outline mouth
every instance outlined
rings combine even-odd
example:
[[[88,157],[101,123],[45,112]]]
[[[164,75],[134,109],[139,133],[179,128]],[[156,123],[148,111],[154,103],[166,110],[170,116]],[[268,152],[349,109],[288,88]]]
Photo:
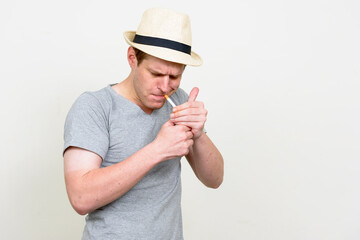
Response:
[[[165,96],[164,95],[160,95],[154,94],[152,95],[156,102],[157,101],[164,101],[165,100]]]

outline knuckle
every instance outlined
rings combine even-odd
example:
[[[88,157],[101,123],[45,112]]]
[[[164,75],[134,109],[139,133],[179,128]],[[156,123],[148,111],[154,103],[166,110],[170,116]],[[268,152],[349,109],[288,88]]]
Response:
[[[192,138],[194,136],[193,132],[189,131],[189,138]]]
[[[188,128],[184,125],[181,125],[181,130],[183,131],[187,131]]]
[[[185,149],[182,155],[188,155],[189,151],[189,149]]]
[[[187,155],[189,151],[189,148],[185,145],[187,144],[184,144],[181,149],[180,152],[181,155]]]

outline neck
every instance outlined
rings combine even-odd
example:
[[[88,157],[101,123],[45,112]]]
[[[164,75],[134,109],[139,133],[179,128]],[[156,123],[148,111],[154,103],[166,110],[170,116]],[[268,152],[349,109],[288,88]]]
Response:
[[[139,106],[145,113],[150,114],[153,112],[153,109],[148,108],[144,106],[144,105],[138,97],[134,88],[133,79],[132,73],[130,73],[128,77],[124,80],[121,82],[117,84],[112,87],[118,94],[132,102]]]
[[[126,79],[119,83],[113,86],[114,90],[120,95],[126,98],[131,101],[137,103],[133,100],[137,99],[133,96],[136,96],[136,93],[134,89],[131,73]]]

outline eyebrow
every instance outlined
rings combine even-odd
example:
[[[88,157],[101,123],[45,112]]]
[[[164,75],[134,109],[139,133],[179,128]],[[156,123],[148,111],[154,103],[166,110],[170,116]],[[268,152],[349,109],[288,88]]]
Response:
[[[148,71],[152,73],[153,74],[161,76],[169,75],[171,77],[176,78],[182,75],[182,73],[177,74],[173,75],[175,74],[165,74],[156,70],[148,68]]]

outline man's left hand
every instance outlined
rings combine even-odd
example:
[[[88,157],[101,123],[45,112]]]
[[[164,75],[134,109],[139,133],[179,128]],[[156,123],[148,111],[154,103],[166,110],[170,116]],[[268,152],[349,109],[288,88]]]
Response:
[[[194,140],[198,139],[203,133],[204,126],[207,118],[207,111],[204,107],[204,103],[196,100],[199,90],[197,87],[194,87],[190,93],[189,96],[188,102],[181,105],[177,106],[173,109],[173,113],[171,115],[171,121],[176,124],[180,125],[184,125],[192,129],[193,137]]]

